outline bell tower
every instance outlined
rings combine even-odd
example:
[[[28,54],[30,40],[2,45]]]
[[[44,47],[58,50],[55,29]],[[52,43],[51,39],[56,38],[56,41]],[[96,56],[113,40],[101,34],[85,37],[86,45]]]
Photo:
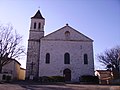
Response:
[[[36,79],[38,78],[39,70],[39,65],[40,51],[40,39],[44,37],[44,32],[45,18],[44,19],[39,9],[33,17],[31,17],[31,22],[29,34],[28,45],[27,52],[27,56],[26,71],[26,79]]]

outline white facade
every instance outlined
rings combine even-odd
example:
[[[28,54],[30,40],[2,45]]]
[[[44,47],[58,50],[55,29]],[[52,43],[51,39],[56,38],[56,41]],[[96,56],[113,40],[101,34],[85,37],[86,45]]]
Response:
[[[39,62],[35,62],[33,61],[31,62],[38,63],[39,63],[38,73],[39,77],[44,76],[62,76],[69,77],[69,80],[67,81],[79,81],[79,77],[83,75],[94,75],[94,67],[93,50],[93,40],[92,40],[86,36],[74,29],[67,24],[65,24],[67,25],[58,30],[50,34],[45,36],[43,35],[45,37],[40,38],[39,45],[39,49],[36,47],[33,48],[39,50]],[[38,46],[36,45],[31,44],[33,43],[28,42],[29,49],[31,45],[32,46]],[[69,63],[65,64],[64,60],[65,61],[66,60],[65,57],[68,59],[69,59]],[[49,54],[49,58],[48,56],[49,61],[50,62],[46,63],[47,58],[47,54]],[[32,61],[29,60],[30,57],[27,55],[28,56],[27,61],[27,63]],[[85,61],[85,55],[87,55],[87,64]],[[69,70],[68,74],[67,71],[65,74],[65,70]],[[65,55],[66,53],[69,54],[67,57]],[[27,73],[27,77],[31,74]],[[35,53],[37,52],[33,52],[30,54]],[[33,69],[35,69],[34,67],[33,65]],[[28,71],[30,72],[30,68]],[[39,36],[41,36],[40,33]],[[36,35],[38,35],[37,33]],[[29,50],[28,51],[29,53]],[[28,64],[27,65],[28,67]]]
[[[76,31],[70,27],[69,26],[65,26],[65,27],[41,39],[40,55],[39,70],[39,76],[63,76],[63,71],[66,69],[70,69],[71,71],[71,80],[74,81],[78,81],[80,76],[83,75],[93,75],[94,71],[93,53],[93,49],[92,40],[91,40],[87,38],[83,35]],[[70,55],[70,64],[64,64],[64,55],[65,53],[69,53]],[[51,54],[50,55],[50,63],[48,64],[45,63],[47,53]],[[88,56],[88,64],[84,64],[84,54],[87,54]],[[65,32],[68,31],[70,32],[70,36],[69,39],[66,39],[66,37]]]

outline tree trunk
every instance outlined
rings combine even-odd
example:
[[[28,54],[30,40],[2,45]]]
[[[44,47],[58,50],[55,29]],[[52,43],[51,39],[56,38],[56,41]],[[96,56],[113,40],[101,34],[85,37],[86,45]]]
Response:
[[[113,68],[113,75],[114,79],[120,78],[119,77],[119,73],[117,69]]]

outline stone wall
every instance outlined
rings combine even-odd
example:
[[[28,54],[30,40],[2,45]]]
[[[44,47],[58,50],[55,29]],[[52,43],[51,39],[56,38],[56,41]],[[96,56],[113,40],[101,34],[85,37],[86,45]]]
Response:
[[[48,40],[43,40],[41,41],[40,54],[39,71],[39,76],[63,76],[63,70],[67,68],[71,70],[71,77],[72,81],[78,81],[80,76],[83,75],[94,75],[94,66],[93,53],[93,49],[92,42],[76,41],[59,41],[61,40],[56,41],[52,40],[54,41]],[[70,54],[70,64],[64,64],[64,55],[66,52]],[[46,53],[50,53],[50,64],[46,64],[45,61],[45,57]],[[84,60],[83,58],[84,54],[87,54],[88,56],[88,65],[84,64]]]

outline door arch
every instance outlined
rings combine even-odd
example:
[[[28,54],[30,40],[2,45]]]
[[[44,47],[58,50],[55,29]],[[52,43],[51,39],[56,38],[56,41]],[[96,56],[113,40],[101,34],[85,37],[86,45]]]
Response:
[[[71,70],[67,68],[67,70],[66,68],[63,72],[64,78],[65,76],[65,81],[71,81]]]

